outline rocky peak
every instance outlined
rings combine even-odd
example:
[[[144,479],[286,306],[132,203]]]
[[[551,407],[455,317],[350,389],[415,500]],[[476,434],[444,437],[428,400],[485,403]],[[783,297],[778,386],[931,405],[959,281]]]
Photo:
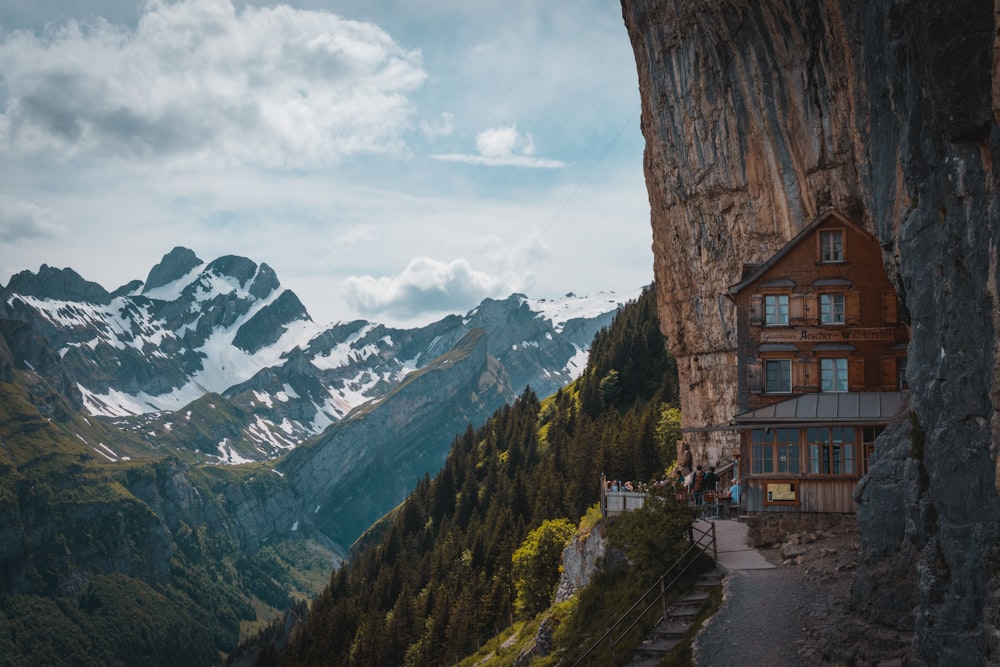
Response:
[[[238,256],[228,255],[219,258],[213,261],[206,267],[205,272],[221,276],[226,276],[235,278],[241,287],[246,287],[248,283],[257,273],[257,264],[248,258]]]
[[[183,277],[192,270],[203,263],[192,250],[178,246],[165,255],[160,262],[151,269],[146,280],[143,292],[168,284]]]
[[[277,275],[271,267],[265,263],[261,263],[251,285],[248,290],[251,295],[259,299],[263,299],[278,289],[280,285]]]
[[[294,293],[289,290],[285,290],[272,302],[257,312],[244,324],[240,326],[233,341],[234,346],[252,354],[267,346],[277,342],[286,329],[288,323],[299,320],[310,320],[305,307]],[[259,281],[255,280],[254,285]]]
[[[95,304],[108,304],[112,296],[99,284],[86,280],[71,268],[55,269],[43,263],[37,274],[29,271],[22,271],[12,277],[6,291],[39,298],[66,301],[77,301]]]

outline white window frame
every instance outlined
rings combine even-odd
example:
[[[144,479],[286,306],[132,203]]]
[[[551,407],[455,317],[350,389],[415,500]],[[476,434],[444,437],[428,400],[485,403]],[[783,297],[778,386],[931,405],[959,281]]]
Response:
[[[843,230],[820,230],[820,261],[823,263],[838,263],[844,261],[844,234]]]
[[[767,326],[788,326],[790,322],[789,295],[786,294],[764,295],[764,324]]]
[[[821,391],[825,393],[843,393],[848,391],[849,384],[848,375],[848,359],[841,357],[820,358]]]
[[[842,325],[846,323],[846,296],[842,293],[826,293],[820,295],[820,323],[824,325]]]

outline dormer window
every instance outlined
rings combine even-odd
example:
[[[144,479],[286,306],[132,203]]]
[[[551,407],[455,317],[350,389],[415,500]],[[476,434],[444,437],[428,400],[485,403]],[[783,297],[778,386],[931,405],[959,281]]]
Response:
[[[789,323],[789,295],[767,295],[764,297],[765,315],[765,325],[770,326],[787,326]]]
[[[834,262],[844,262],[843,234],[843,230],[826,230],[820,232],[820,261],[825,263]]]

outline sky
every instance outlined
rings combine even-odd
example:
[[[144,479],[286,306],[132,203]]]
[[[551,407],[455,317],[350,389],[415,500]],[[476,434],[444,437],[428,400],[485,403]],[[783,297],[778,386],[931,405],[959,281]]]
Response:
[[[22,270],[69,267],[110,290],[145,276],[175,245],[191,248],[203,261],[238,254],[271,266],[320,324],[360,318],[395,325],[417,325],[518,291],[534,298],[631,291],[652,281],[652,253],[635,62],[618,2],[591,0],[292,0],[284,5],[255,0],[0,0],[0,284]]]

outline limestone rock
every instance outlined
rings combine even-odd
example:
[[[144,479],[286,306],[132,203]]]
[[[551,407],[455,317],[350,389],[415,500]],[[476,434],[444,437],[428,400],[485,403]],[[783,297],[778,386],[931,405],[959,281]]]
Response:
[[[1000,155],[1000,67],[994,63],[996,20],[992,3],[963,0],[945,3],[930,0],[803,3],[790,0],[761,3],[748,0],[623,0],[623,15],[635,51],[638,70],[660,318],[678,362],[685,427],[727,424],[736,400],[734,313],[723,294],[738,280],[743,264],[765,260],[826,207],[837,207],[879,237],[886,269],[903,302],[902,317],[912,326],[908,371],[912,412],[880,438],[870,476],[857,489],[863,553],[856,586],[854,604],[872,616],[914,622],[920,656],[931,664],[978,664],[988,655],[998,655],[996,575],[988,564],[1000,537],[1000,497],[998,493],[1000,438],[1000,286],[998,282],[998,197],[996,156]],[[731,446],[732,433],[687,436],[696,460],[715,460]]]
[[[601,526],[583,535],[577,535],[571,543],[564,549],[562,557],[562,570],[556,593],[555,602],[561,602],[570,598],[581,588],[587,585],[597,570],[600,562],[604,560],[608,550],[602,523]]]

